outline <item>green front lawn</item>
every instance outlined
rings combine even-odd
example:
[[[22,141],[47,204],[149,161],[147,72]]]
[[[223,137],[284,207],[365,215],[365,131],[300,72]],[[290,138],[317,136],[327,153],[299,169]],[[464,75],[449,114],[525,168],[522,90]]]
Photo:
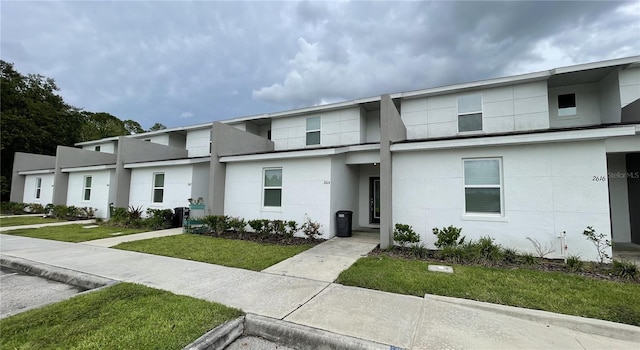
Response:
[[[69,242],[80,242],[112,237],[132,234],[136,233],[145,232],[145,230],[116,228],[105,226],[101,226],[93,228],[82,228],[88,224],[73,225],[69,225],[46,227],[34,229],[24,229],[2,232],[5,234],[29,237],[55,240]],[[115,233],[122,233],[117,235],[112,235]]]
[[[0,328],[2,332],[0,339],[0,349],[181,349],[208,331],[227,321],[234,319],[242,314],[240,310],[229,308],[223,305],[154,289],[140,285],[126,283],[122,283],[111,287],[78,296],[65,301],[9,317],[0,321]]]
[[[25,225],[43,224],[52,223],[63,222],[66,220],[61,220],[49,218],[38,217],[28,216],[23,217],[14,217],[6,218],[0,217],[0,227],[20,226]]]
[[[523,269],[505,269],[455,265],[453,274],[427,271],[427,262],[380,256],[363,257],[349,268],[341,273],[336,282],[341,284],[423,297],[426,293],[548,311],[558,313],[601,319],[640,326],[640,283],[623,283],[592,279],[566,273],[538,271]]]
[[[312,244],[284,246],[280,245],[241,240],[218,238],[207,236],[188,234],[122,243],[112,248],[114,248],[191,260],[220,265],[260,271],[279,262],[295,255],[312,247]]]

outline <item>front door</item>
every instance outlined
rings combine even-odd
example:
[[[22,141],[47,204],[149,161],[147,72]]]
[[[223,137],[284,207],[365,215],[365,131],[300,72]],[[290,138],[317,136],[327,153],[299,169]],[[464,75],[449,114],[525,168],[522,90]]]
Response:
[[[380,177],[370,177],[370,197],[369,201],[370,205],[370,223],[380,223]]]

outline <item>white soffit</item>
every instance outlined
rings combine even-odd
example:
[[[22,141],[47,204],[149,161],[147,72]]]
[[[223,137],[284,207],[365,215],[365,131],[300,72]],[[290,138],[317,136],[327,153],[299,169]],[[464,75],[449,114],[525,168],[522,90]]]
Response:
[[[223,163],[228,162],[256,161],[259,160],[287,159],[298,158],[305,158],[327,156],[351,152],[358,152],[374,150],[380,150],[380,144],[367,144],[365,145],[358,145],[319,149],[300,150],[290,151],[278,151],[266,153],[220,157],[219,161]]]
[[[106,165],[86,166],[82,167],[64,168],[61,169],[61,172],[68,173],[75,172],[96,171],[104,170],[115,169],[115,164],[109,164],[111,165]]]
[[[199,158],[193,158],[173,160],[153,161],[149,162],[133,163],[125,164],[124,168],[130,169],[135,168],[156,167],[165,166],[170,166],[185,165],[210,162],[210,157],[203,157]]]
[[[17,173],[20,175],[33,175],[44,174],[55,173],[55,170],[53,169],[41,169],[43,170],[38,170],[20,171]]]

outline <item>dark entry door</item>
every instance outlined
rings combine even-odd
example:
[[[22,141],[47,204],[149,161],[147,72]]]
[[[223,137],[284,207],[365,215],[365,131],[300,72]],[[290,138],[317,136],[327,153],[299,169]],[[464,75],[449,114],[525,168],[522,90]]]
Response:
[[[370,177],[370,197],[369,201],[370,205],[370,223],[380,223],[380,177]]]

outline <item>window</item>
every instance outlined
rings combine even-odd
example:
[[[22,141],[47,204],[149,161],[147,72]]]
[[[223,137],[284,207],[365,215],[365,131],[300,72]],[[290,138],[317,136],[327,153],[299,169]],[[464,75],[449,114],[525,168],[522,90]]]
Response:
[[[306,119],[306,145],[318,145],[322,142],[320,142],[321,117],[311,117]]]
[[[36,180],[35,198],[40,200],[41,196],[42,178],[38,177],[37,176]]]
[[[91,196],[92,176],[85,176],[84,179],[84,183],[83,200],[88,201],[90,200]]]
[[[100,152],[101,148],[101,146],[95,146],[95,149],[93,149],[97,152]]]
[[[264,207],[281,207],[282,191],[282,168],[272,168],[270,169],[264,169],[264,187],[264,199],[263,201]]]
[[[558,116],[565,116],[576,115],[577,111],[576,104],[576,98],[575,93],[568,94],[558,95]]]
[[[478,93],[473,95],[469,95],[459,96],[457,100],[458,110],[458,132],[482,131],[482,96]]]
[[[464,172],[465,213],[479,213],[502,214],[501,162],[501,158],[490,158],[488,159],[473,159],[463,160]]]
[[[164,190],[164,185],[165,177],[164,173],[154,173],[153,176],[153,203],[161,203],[163,202]]]

